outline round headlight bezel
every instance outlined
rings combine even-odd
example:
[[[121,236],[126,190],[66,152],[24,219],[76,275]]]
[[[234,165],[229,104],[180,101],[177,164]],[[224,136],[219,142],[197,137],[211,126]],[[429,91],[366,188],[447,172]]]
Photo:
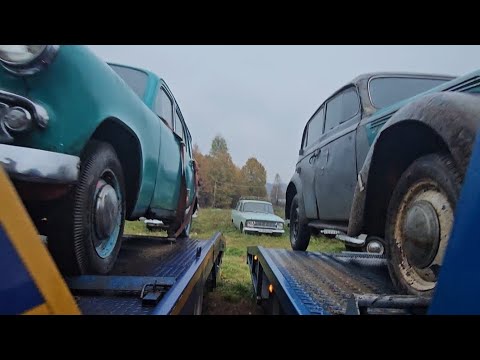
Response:
[[[45,45],[43,49],[34,57],[26,61],[21,61],[17,62],[8,60],[0,57],[0,65],[8,71],[16,75],[31,75],[36,73],[47,67],[54,59],[59,49],[59,45]]]

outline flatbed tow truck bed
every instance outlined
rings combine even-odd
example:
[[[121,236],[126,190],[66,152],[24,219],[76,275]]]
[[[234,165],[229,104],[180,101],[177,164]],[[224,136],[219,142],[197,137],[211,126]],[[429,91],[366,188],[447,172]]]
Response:
[[[267,248],[254,246],[247,249],[247,263],[249,267],[257,302],[263,306],[268,314],[324,315],[331,314],[377,314],[386,313],[391,314],[417,312],[424,312],[430,301],[426,298],[420,298],[415,296],[397,295],[389,276],[386,261],[383,256],[374,254],[351,252],[345,252],[333,254],[318,252],[307,252]]]
[[[200,240],[188,238],[175,239],[156,236],[124,236],[118,258],[112,271],[107,275],[84,275],[64,278],[60,273],[22,203],[13,185],[0,166],[0,243],[0,314],[109,314],[156,315],[201,314],[203,305],[204,290],[209,291],[216,287],[217,279],[225,247],[225,240],[220,232],[215,233],[209,240]]]
[[[224,249],[225,243],[220,233],[216,233],[210,240],[199,240],[187,238],[181,238],[174,241],[158,237],[134,236],[126,236],[114,268],[108,276],[88,275],[66,278],[67,284],[83,314],[128,315],[147,315],[200,314],[202,309],[204,289],[211,290],[215,287]]]

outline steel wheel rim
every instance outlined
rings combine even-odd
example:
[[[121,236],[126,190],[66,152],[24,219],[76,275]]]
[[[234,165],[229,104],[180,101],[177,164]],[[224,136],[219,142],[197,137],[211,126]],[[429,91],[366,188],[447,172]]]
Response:
[[[102,174],[97,182],[95,191],[93,197],[92,222],[95,235],[93,239],[93,245],[97,254],[101,258],[107,258],[113,251],[117,242],[122,218],[122,196],[120,190],[119,182],[116,176],[110,169],[106,169]],[[111,201],[106,205],[102,205],[101,200],[105,201],[105,197],[108,197],[107,201]]]
[[[424,180],[413,185],[404,196],[397,213],[394,232],[395,246],[400,250],[400,273],[408,284],[417,291],[425,291],[432,290],[435,286],[442,263],[448,240],[453,224],[453,206],[448,200],[447,196],[439,187],[436,183],[430,180]],[[433,249],[427,249],[425,253],[426,259],[413,259],[408,253],[409,232],[406,228],[409,225],[407,217],[418,208],[422,208],[423,214],[418,216],[430,217],[433,210],[437,219],[430,219],[433,230],[429,229],[423,230],[424,237],[435,236],[435,225],[438,220],[438,243],[433,242],[432,244],[435,248],[434,255],[429,252]],[[419,239],[419,243],[426,240]]]

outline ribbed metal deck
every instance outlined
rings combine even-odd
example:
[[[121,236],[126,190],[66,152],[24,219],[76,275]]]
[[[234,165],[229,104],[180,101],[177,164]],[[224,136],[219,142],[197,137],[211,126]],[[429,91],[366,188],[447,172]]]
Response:
[[[119,257],[113,270],[109,275],[118,276],[137,276],[160,277],[168,279],[167,286],[171,286],[157,307],[143,306],[137,290],[136,294],[126,292],[122,294],[95,293],[91,294],[71,289],[83,314],[126,315],[144,315],[162,312],[158,309],[162,304],[162,300],[168,301],[172,299],[166,299],[171,292],[179,292],[175,296],[181,296],[184,289],[174,289],[178,285],[184,287],[196,273],[203,270],[202,263],[207,261],[206,255],[219,241],[220,233],[209,240],[199,240],[187,238],[179,239],[175,242],[171,242],[162,238],[134,236],[124,238]],[[82,283],[85,279],[72,278],[70,282]],[[76,292],[82,294],[76,296]]]
[[[285,312],[295,314],[345,314],[348,299],[354,294],[391,294],[395,292],[389,276],[385,258],[381,256],[372,254],[347,252],[336,254],[294,251],[282,249],[271,249],[260,247],[248,248],[249,262],[253,261],[253,255],[257,255],[264,272],[273,283],[279,299],[282,303]]]

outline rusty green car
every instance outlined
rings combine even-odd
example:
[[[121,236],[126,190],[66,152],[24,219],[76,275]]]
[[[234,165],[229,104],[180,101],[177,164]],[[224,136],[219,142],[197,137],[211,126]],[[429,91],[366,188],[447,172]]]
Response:
[[[48,247],[61,270],[67,274],[108,273],[112,268],[120,248],[125,219],[135,220],[142,216],[162,220],[171,236],[187,236],[189,231],[192,211],[196,206],[195,164],[192,155],[192,139],[177,102],[166,83],[155,74],[147,70],[116,64],[108,64],[96,56],[86,46],[26,45],[0,45],[0,162],[9,174],[40,233],[47,236]]]

